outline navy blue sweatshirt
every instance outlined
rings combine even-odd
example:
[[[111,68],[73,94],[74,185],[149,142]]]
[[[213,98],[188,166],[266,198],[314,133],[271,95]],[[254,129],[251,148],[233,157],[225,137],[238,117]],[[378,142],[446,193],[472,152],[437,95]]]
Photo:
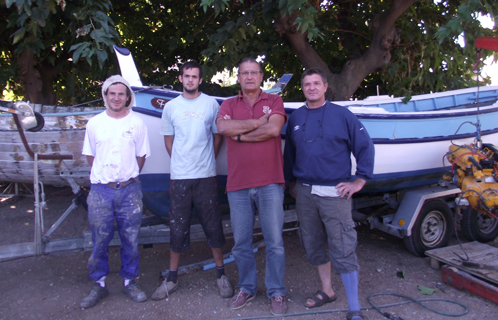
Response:
[[[284,172],[286,180],[291,182],[296,181],[306,184],[330,186],[334,186],[341,182],[351,181],[351,153],[355,158],[357,163],[356,176],[365,180],[371,179],[373,175],[374,159],[374,146],[366,130],[356,116],[346,108],[327,101],[324,106],[314,109],[309,109],[305,106],[294,111],[289,118],[286,131],[284,159]]]

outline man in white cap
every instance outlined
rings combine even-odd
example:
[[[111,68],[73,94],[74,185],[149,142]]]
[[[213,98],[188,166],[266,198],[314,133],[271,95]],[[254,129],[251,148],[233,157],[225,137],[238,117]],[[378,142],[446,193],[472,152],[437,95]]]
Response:
[[[121,260],[122,264],[119,275],[124,278],[124,293],[135,302],[143,302],[148,298],[134,280],[139,276],[139,261],[138,238],[143,211],[142,194],[138,176],[145,162],[145,158],[150,156],[150,150],[146,127],[141,119],[134,115],[131,109],[134,103],[134,95],[127,81],[119,75],[115,75],[108,78],[103,84],[102,93],[106,111],[90,119],[87,124],[83,152],[91,166],[90,180],[92,185],[87,199],[89,224],[92,234],[93,250],[88,262],[89,276],[95,282],[88,296],[83,299],[80,306],[84,308],[89,308],[94,306],[109,293],[104,281],[110,270],[108,264],[108,246],[114,235],[114,219],[116,219],[118,232],[121,240]]]

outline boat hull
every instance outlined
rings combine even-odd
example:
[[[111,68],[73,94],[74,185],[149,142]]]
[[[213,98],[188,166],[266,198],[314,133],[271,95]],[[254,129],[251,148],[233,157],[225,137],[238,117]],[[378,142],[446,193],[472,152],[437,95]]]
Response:
[[[374,178],[367,182],[361,193],[378,193],[395,191],[434,184],[439,182],[445,172],[449,170],[449,163],[444,161],[444,156],[452,142],[461,145],[472,143],[475,139],[475,133],[466,130],[461,134],[444,134],[436,130],[428,131],[427,137],[387,139],[385,133],[375,130],[376,123],[363,114],[356,114],[371,134],[375,149],[375,157]],[[145,204],[151,211],[160,216],[167,217],[169,210],[169,196],[168,192],[170,181],[169,170],[170,158],[165,149],[163,139],[158,139],[151,136],[153,155],[146,162],[142,171],[141,178]],[[222,202],[226,201],[225,191],[227,170],[226,159],[226,148],[224,143],[217,159],[217,176],[220,198]],[[399,131],[409,131],[425,123],[424,127],[434,126],[441,121],[441,117],[432,123],[430,119],[389,119],[397,124],[388,123],[391,128],[399,127]],[[146,124],[150,131],[157,133],[160,127],[160,111],[154,112],[135,107],[135,112]],[[482,131],[482,138],[485,143],[498,145],[498,122],[485,119],[483,127],[492,129]],[[463,122],[468,121],[475,115],[468,115],[452,116],[451,121],[457,123],[458,119]],[[498,119],[498,105],[491,112],[487,113],[486,117]],[[453,133],[457,131],[450,125],[439,128]],[[352,174],[354,175],[356,168],[355,160],[352,156]],[[285,137],[282,133],[283,147],[285,144]]]
[[[388,192],[437,183],[450,164],[444,162],[444,155],[452,143],[460,145],[472,143],[476,137],[476,123],[479,118],[481,139],[485,143],[498,145],[498,104],[493,104],[493,99],[498,99],[498,88],[480,88],[486,102],[478,110],[475,104],[467,105],[475,98],[475,91],[468,89],[449,94],[452,98],[444,96],[440,102],[431,95],[422,100],[418,97],[413,97],[412,109],[388,99],[369,101],[338,102],[351,110],[365,126],[375,145],[375,157],[374,178],[366,184],[362,193]],[[38,160],[39,181],[53,185],[70,185],[70,179],[82,186],[89,186],[90,167],[81,153],[86,124],[89,119],[103,110],[91,108],[68,109],[63,107],[34,107],[34,111],[41,112],[45,119],[45,127],[40,132],[24,132],[30,148],[40,154],[69,154],[73,156],[73,160]],[[140,176],[146,206],[154,213],[161,216],[167,216],[169,212],[170,158],[165,149],[163,137],[159,134],[162,109],[167,102],[179,94],[173,91],[141,88],[136,94],[136,106],[133,110],[147,125],[152,154],[146,161]],[[0,181],[29,183],[33,181],[34,171],[33,158],[26,152],[11,116],[0,115]],[[221,202],[227,201],[225,193],[227,169],[225,144],[224,143],[217,159],[217,179]],[[303,104],[297,103],[285,103],[286,111],[289,115]],[[448,100],[464,102],[466,105],[449,108]],[[355,171],[355,161],[352,157],[352,175]],[[281,133],[285,145],[285,126]],[[442,105],[444,110],[436,109]]]
[[[90,118],[104,110],[103,108],[89,108],[45,106],[35,105],[33,109],[43,115],[45,122],[44,128],[37,132],[24,131],[24,135],[32,152],[41,155],[69,155],[73,158],[69,160],[38,160],[38,173],[39,181],[45,184],[58,186],[70,185],[69,179],[73,179],[79,186],[90,186],[89,178],[90,166],[81,152],[84,140],[86,124]],[[6,182],[33,183],[34,175],[34,163],[33,159],[26,149],[11,115],[0,114],[0,181]]]

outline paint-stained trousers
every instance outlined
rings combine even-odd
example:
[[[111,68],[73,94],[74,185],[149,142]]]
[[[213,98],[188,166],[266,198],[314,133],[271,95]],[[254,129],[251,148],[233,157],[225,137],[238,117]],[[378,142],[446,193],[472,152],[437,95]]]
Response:
[[[138,239],[142,216],[143,209],[141,188],[139,182],[134,182],[121,189],[115,189],[104,186],[104,185],[92,184],[88,198],[87,198],[89,223],[92,235],[93,247],[92,253],[88,261],[89,275],[91,279],[95,281],[108,274],[110,271],[108,263],[108,250],[109,244],[114,235],[114,219],[116,219],[118,232],[121,242],[120,256],[122,265],[119,274],[122,277],[126,279],[133,279],[139,276],[139,268],[138,264],[139,260]]]

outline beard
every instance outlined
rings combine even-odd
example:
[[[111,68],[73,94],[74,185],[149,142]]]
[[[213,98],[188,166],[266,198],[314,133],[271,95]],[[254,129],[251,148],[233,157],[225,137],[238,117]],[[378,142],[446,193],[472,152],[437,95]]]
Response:
[[[193,94],[197,92],[198,91],[198,87],[197,87],[193,89],[188,89],[184,87],[184,91],[189,94]]]

